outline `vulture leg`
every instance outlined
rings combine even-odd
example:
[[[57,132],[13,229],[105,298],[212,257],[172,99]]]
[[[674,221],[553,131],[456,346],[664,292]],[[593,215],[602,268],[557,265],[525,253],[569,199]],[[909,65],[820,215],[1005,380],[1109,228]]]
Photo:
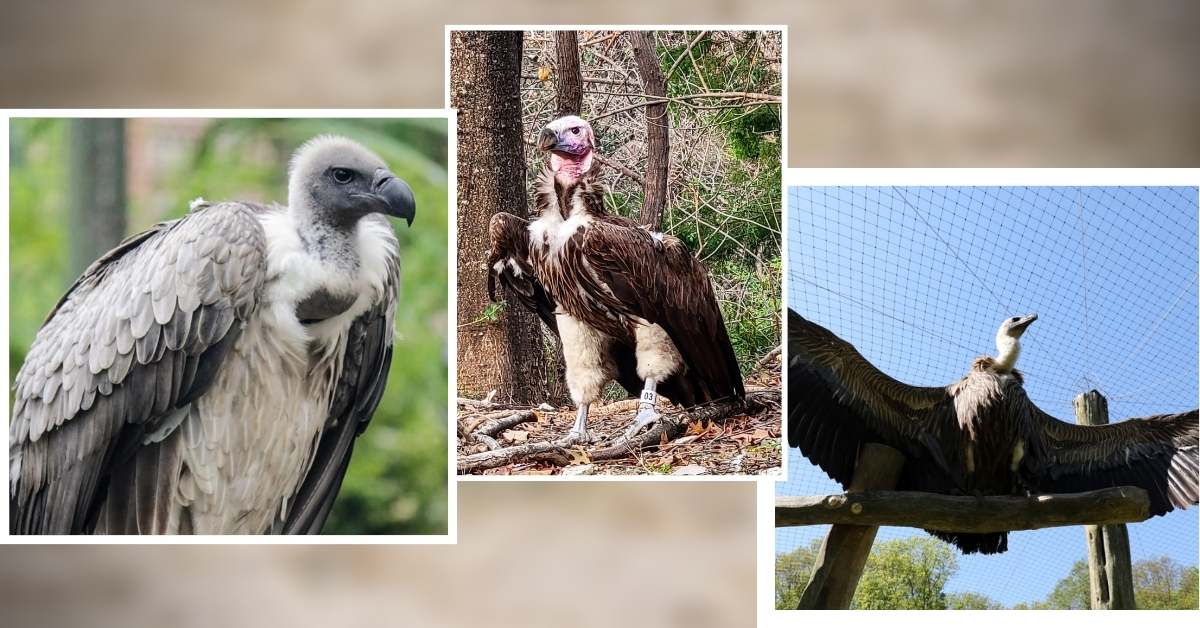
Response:
[[[586,429],[586,421],[590,404],[600,397],[604,386],[616,371],[608,349],[612,341],[610,337],[567,314],[556,314],[556,320],[563,349],[566,371],[566,378],[571,397],[578,410],[575,424],[565,440],[566,444],[585,443],[592,442]]]
[[[644,324],[638,326],[635,331],[637,366],[637,373],[645,382],[637,415],[625,434],[626,438],[631,437],[644,427],[653,423],[662,417],[655,408],[657,396],[655,391],[657,382],[666,380],[677,372],[682,365],[682,358],[677,348],[662,326],[655,324]]]
[[[579,443],[588,443],[593,440],[586,429],[586,422],[590,404],[583,404],[578,408],[575,422],[567,437],[562,441],[564,445],[570,446]]]
[[[640,397],[639,409],[633,422],[625,433],[625,437],[629,438],[636,434],[642,428],[655,422],[661,418],[661,414],[656,411],[655,404],[657,398],[656,391],[656,381],[651,378],[645,379],[645,385]]]

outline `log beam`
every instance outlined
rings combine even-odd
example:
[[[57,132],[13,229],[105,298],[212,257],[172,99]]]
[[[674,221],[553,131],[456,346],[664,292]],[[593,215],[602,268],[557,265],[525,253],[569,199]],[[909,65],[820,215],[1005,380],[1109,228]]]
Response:
[[[975,533],[988,533],[1087,524],[1118,524],[1145,520],[1149,515],[1149,496],[1143,489],[1132,487],[1116,487],[1080,493],[1030,496],[952,496],[920,492],[894,491],[872,491],[813,497],[780,497],[776,499],[775,518],[777,527],[830,524],[846,524],[911,527],[932,530]]]

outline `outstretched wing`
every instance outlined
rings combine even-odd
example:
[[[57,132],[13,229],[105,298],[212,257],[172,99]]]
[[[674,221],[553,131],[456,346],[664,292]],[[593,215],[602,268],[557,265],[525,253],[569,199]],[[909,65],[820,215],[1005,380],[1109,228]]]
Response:
[[[398,257],[389,257],[390,268],[384,291],[376,305],[358,317],[351,325],[344,354],[341,374],[331,405],[330,414],[304,480],[290,504],[281,531],[287,534],[316,534],[320,532],[330,512],[347,470],[356,438],[365,430],[381,399],[386,385],[393,351],[394,318],[399,280]]]
[[[910,474],[914,479],[922,475],[928,483],[950,471],[943,457],[941,439],[952,431],[954,418],[953,401],[945,387],[911,387],[883,373],[863,357],[852,345],[821,326],[789,309],[788,320],[789,443],[844,486],[850,483],[861,445],[871,441],[886,444],[906,453],[909,467],[931,461],[936,467],[933,473]]]
[[[554,313],[556,305],[536,275],[528,258],[530,241],[527,221],[512,214],[501,212],[492,216],[489,223],[489,234],[491,248],[488,260],[488,295],[493,302],[497,301],[496,283],[500,284],[524,306],[537,314],[550,330],[558,333]]]
[[[97,523],[109,477],[120,473],[135,480],[108,494],[106,519],[114,519],[108,527],[137,532],[164,531],[171,492],[156,470],[180,463],[172,450],[140,455],[143,449],[152,449],[179,425],[191,401],[206,391],[257,304],[265,269],[265,238],[255,214],[262,209],[239,202],[200,207],[180,220],[162,223],[124,242],[88,268],[57,304],[37,336],[16,379],[10,438],[10,531],[15,534],[55,534],[89,532]]]
[[[1151,498],[1151,515],[1163,514],[1173,509],[1198,504],[1198,411],[1133,418],[1105,425],[1089,426],[1066,423],[1036,408],[1035,417],[1047,439],[1049,461],[1043,475],[1046,484],[1040,488],[1048,492],[1072,492],[1127,485],[1145,489]]]
[[[686,371],[679,374],[675,402],[688,406],[718,399],[744,397],[744,387],[739,367],[707,271],[678,238],[652,232],[627,220],[610,217],[593,222],[584,233],[581,250],[587,264],[611,294],[611,299],[602,290],[594,289],[591,297],[604,300],[611,308],[659,325],[664,329],[682,356]],[[670,398],[672,392],[664,388],[664,393]]]

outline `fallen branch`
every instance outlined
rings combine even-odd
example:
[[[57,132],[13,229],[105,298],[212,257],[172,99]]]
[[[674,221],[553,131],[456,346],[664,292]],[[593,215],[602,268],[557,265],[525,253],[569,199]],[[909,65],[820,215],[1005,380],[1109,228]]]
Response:
[[[775,527],[829,524],[843,524],[867,526],[899,526],[951,532],[986,533],[1088,524],[1099,525],[1142,521],[1149,517],[1149,499],[1145,490],[1133,487],[1116,487],[1080,493],[1049,495],[972,497],[901,491],[869,491],[826,496],[776,498]]]
[[[737,414],[755,414],[765,409],[777,407],[781,402],[781,394],[777,389],[748,393],[744,401],[719,400],[684,411],[669,413],[647,431],[636,435],[632,441],[622,436],[604,447],[592,450],[581,449],[577,447],[568,448],[557,442],[549,441],[532,442],[508,447],[500,447],[460,457],[457,464],[458,474],[466,474],[515,463],[533,460],[561,466],[565,466],[583,457],[591,461],[607,460],[623,458],[642,448],[658,446],[666,436],[667,442],[680,435],[692,421],[706,422],[724,419]]]
[[[495,439],[501,431],[527,421],[536,420],[536,414],[531,410],[511,413],[506,411],[490,413],[459,422],[459,432],[475,442],[483,443],[491,449],[495,449],[499,446]]]

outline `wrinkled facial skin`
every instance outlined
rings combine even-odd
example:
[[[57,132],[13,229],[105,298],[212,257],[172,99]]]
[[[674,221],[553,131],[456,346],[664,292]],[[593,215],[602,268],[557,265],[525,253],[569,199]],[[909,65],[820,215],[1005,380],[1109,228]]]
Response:
[[[543,129],[539,136],[538,146],[540,150],[550,152],[550,167],[560,180],[574,181],[590,170],[594,145],[594,135],[591,127],[587,122],[576,116],[568,116],[553,121]]]

